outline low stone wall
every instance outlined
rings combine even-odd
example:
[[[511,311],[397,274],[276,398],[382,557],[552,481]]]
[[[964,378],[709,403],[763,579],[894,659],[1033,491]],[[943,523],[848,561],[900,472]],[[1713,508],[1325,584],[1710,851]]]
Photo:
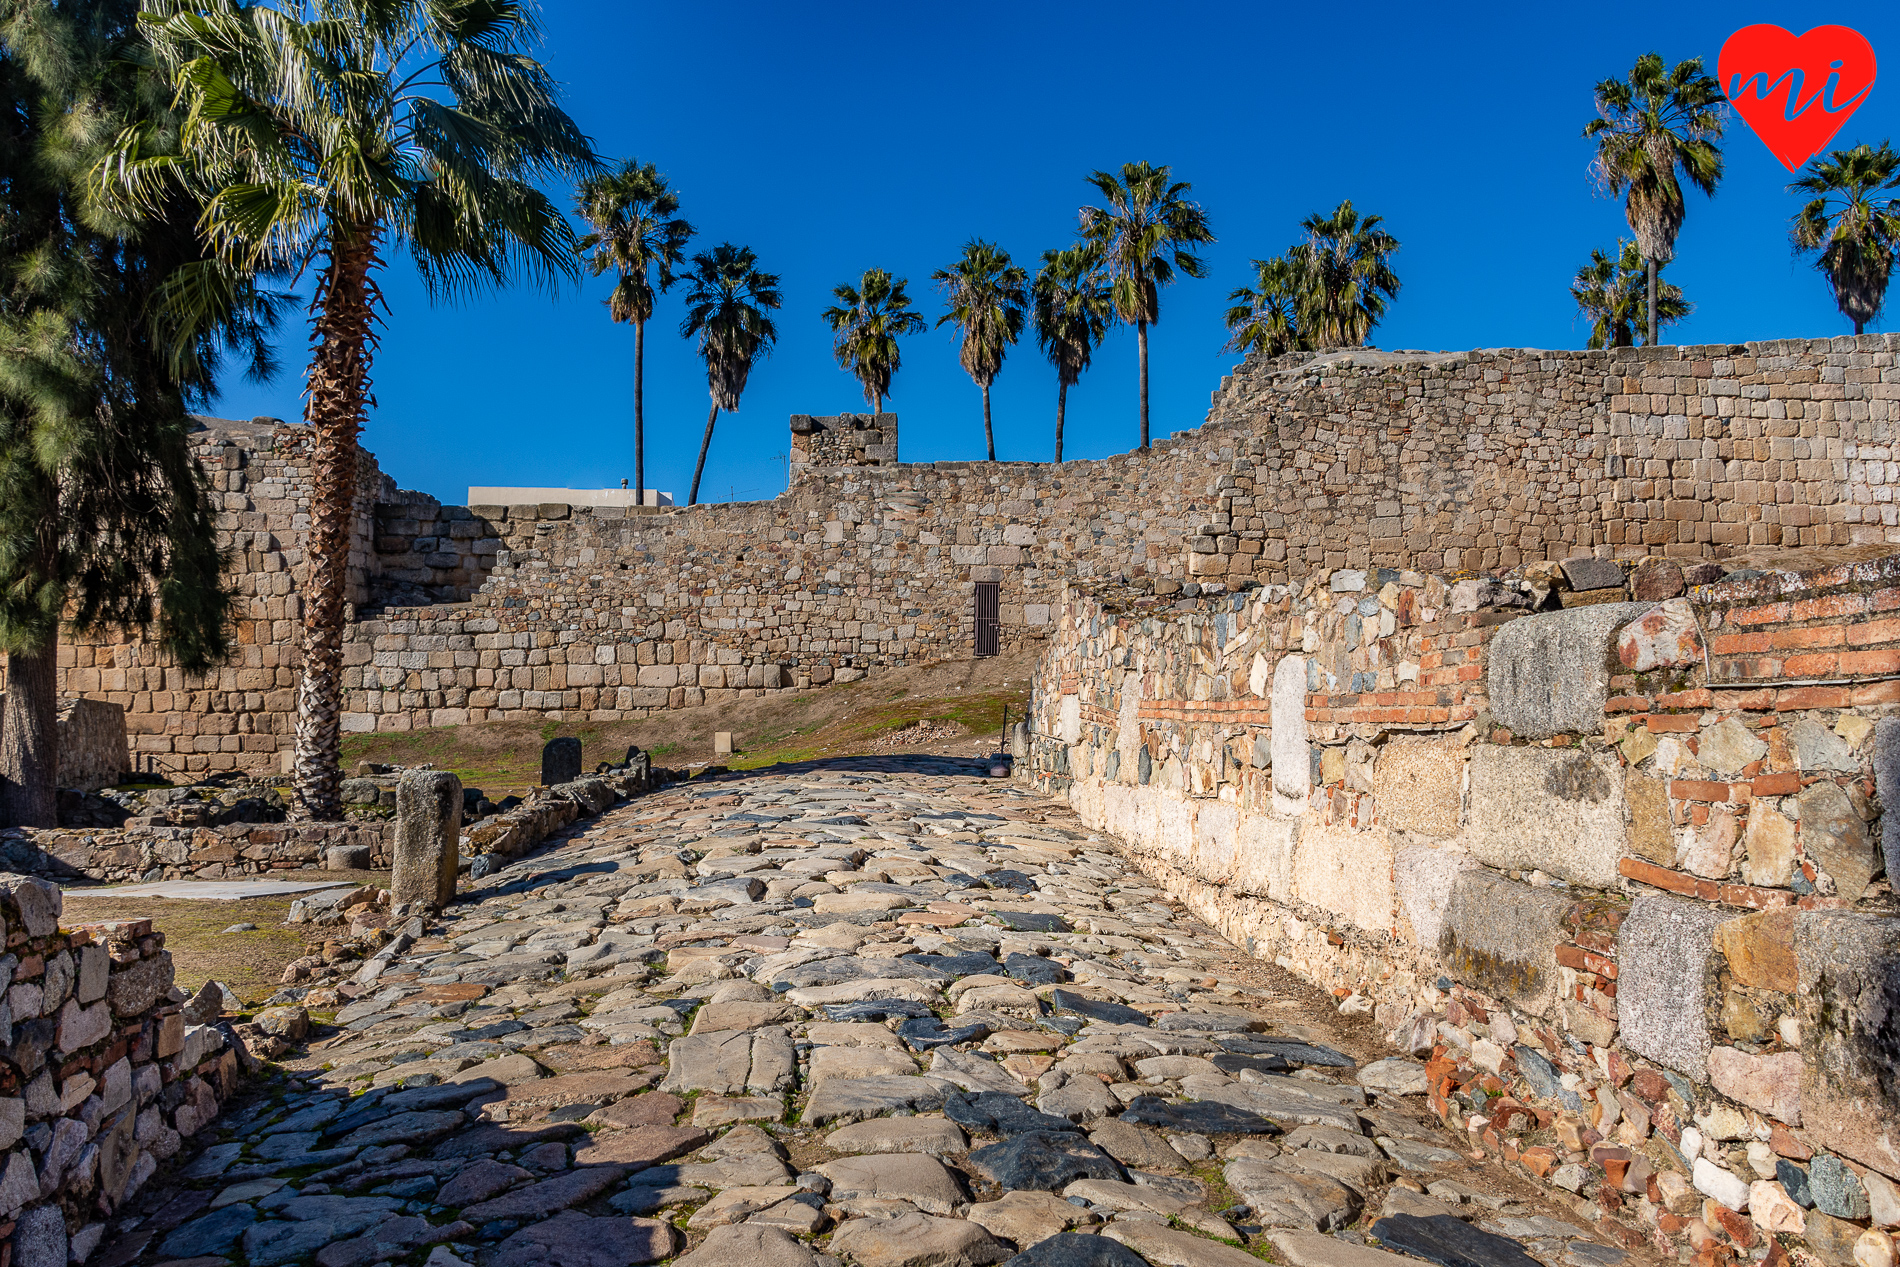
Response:
[[[1800,574],[1744,572],[1698,587],[1669,561],[1580,559],[1496,578],[1450,578],[1392,569],[1332,570],[1301,585],[1183,596],[1070,586],[1041,667],[1018,769],[1130,844],[1141,866],[1236,942],[1332,990],[1344,1011],[1370,1011],[1398,1047],[1428,1057],[1434,1106],[1481,1147],[1552,1181],[1625,1242],[1752,1249],[1773,1233],[1801,1233],[1826,1262],[1849,1262],[1864,1227],[1900,1226],[1900,1099],[1889,1008],[1900,973],[1900,907],[1884,874],[1900,830],[1880,813],[1900,771],[1900,557]]]
[[[329,850],[340,847],[368,848],[368,868],[389,869],[391,830],[386,822],[326,823],[239,824],[211,827],[133,827],[114,829],[17,829],[0,831],[0,861],[9,871],[67,879],[85,879],[113,884],[182,879],[212,880],[262,876],[277,872],[324,868]]]
[[[188,1025],[172,997],[174,969],[162,935],[142,920],[61,929],[61,892],[51,883],[18,876],[0,878],[0,923],[8,951],[0,960],[9,1023],[0,1052],[0,1259],[13,1267],[56,1267],[84,1259],[99,1244],[107,1218],[135,1195],[163,1162],[212,1119],[237,1082],[238,1057],[217,1025]]]

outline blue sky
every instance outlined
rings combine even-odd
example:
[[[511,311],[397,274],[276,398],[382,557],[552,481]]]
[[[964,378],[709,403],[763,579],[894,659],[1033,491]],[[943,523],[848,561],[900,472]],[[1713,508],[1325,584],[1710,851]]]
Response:
[[[975,235],[995,239],[1029,268],[1043,249],[1071,241],[1088,171],[1139,158],[1171,165],[1205,207],[1220,241],[1206,252],[1209,276],[1168,289],[1151,342],[1154,434],[1197,426],[1232,356],[1221,353],[1226,293],[1250,279],[1249,260],[1283,251],[1305,215],[1349,198],[1398,237],[1402,292],[1372,342],[1383,348],[1582,347],[1567,283],[1591,250],[1628,233],[1620,207],[1589,185],[1591,86],[1653,48],[1670,61],[1701,54],[1710,68],[1726,35],[1749,23],[1855,25],[1883,57],[1900,58],[1900,8],[1876,4],[1496,6],[1060,3],[625,3],[553,0],[543,57],[565,86],[567,107],[604,155],[653,161],[671,177],[704,248],[725,240],[748,245],[784,279],[779,348],[754,372],[739,413],[719,417],[701,500],[768,498],[784,488],[788,415],[864,409],[855,381],[835,366],[821,312],[833,286],[877,265],[905,276],[930,321],[943,310],[927,279]],[[395,266],[384,281],[391,310],[374,370],[377,407],[363,440],[401,484],[459,504],[471,484],[613,487],[631,474],[631,328],[607,319],[605,279],[549,294],[523,289],[438,308]],[[1851,333],[1817,273],[1788,249],[1789,174],[1732,115],[1725,180],[1713,201],[1694,193],[1669,275],[1698,307],[1675,339],[1710,342]],[[981,459],[981,404],[947,327],[910,338],[889,406],[900,414],[904,461]],[[709,403],[702,368],[677,331],[682,305],[676,289],[647,328],[647,483],[685,498]],[[1104,457],[1136,443],[1136,355],[1132,330],[1114,333],[1069,401],[1066,457]],[[1056,391],[1054,372],[1028,340],[1011,352],[993,391],[999,458],[1048,460]],[[300,417],[304,329],[283,330],[284,373],[263,386],[231,378],[219,413]],[[1900,135],[1900,80],[1879,83],[1834,144]]]

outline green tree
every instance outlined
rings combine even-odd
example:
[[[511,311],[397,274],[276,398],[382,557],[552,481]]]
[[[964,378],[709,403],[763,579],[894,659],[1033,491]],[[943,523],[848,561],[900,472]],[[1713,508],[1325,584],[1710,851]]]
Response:
[[[1202,207],[1184,197],[1192,187],[1186,182],[1170,183],[1171,168],[1141,161],[1122,165],[1120,176],[1096,170],[1088,179],[1101,193],[1108,207],[1084,206],[1079,213],[1083,236],[1102,250],[1118,315],[1138,330],[1140,449],[1149,448],[1148,329],[1160,320],[1159,289],[1174,282],[1176,272],[1195,279],[1205,275],[1204,263],[1191,248],[1216,241]]]
[[[1233,289],[1224,322],[1231,335],[1223,350],[1271,357],[1309,348],[1299,316],[1300,284],[1299,272],[1287,256],[1252,261],[1257,286]]]
[[[1716,80],[1703,72],[1701,58],[1689,58],[1667,69],[1660,54],[1652,52],[1639,57],[1627,79],[1605,79],[1595,87],[1595,103],[1600,116],[1587,124],[1582,136],[1596,139],[1598,147],[1593,169],[1597,182],[1611,196],[1626,195],[1625,214],[1647,266],[1648,339],[1654,345],[1659,327],[1658,270],[1673,259],[1675,241],[1687,210],[1679,174],[1711,198],[1722,175],[1723,95]]]
[[[1102,272],[1100,251],[1089,244],[1045,251],[1031,289],[1034,327],[1040,346],[1058,372],[1058,390],[1053,461],[1062,463],[1067,390],[1077,383],[1116,316],[1107,278]]]
[[[152,641],[186,674],[204,673],[227,655],[231,594],[221,575],[213,499],[191,450],[189,406],[208,399],[223,351],[246,350],[258,375],[271,369],[266,339],[282,301],[206,258],[194,228],[198,208],[173,198],[136,221],[120,219],[86,201],[84,175],[124,126],[145,125],[164,141],[177,135],[165,88],[137,66],[137,0],[0,0],[0,256],[8,265],[0,277],[0,649],[7,657],[8,686],[0,729],[0,825],[56,826],[56,664],[61,625],[88,636],[116,629]],[[162,299],[189,294],[192,321],[166,321]]]
[[[657,294],[666,292],[677,278],[674,271],[683,263],[685,246],[696,230],[678,214],[680,200],[654,165],[629,159],[617,169],[586,176],[577,187],[576,211],[592,229],[578,244],[595,277],[613,270],[618,278],[607,302],[613,322],[632,322],[635,331],[634,380],[635,502],[641,505],[644,497],[644,426],[643,393],[644,327],[653,314]]]
[[[1804,176],[1789,186],[1790,191],[1813,195],[1793,220],[1791,235],[1795,247],[1802,253],[1819,252],[1815,263],[1833,289],[1839,310],[1853,322],[1856,336],[1880,313],[1900,246],[1900,197],[1875,197],[1878,192],[1900,188],[1900,156],[1885,139],[1876,147],[1863,144],[1811,161]]]
[[[865,270],[856,288],[848,283],[835,287],[833,293],[841,304],[826,308],[822,315],[834,333],[834,353],[840,367],[849,370],[862,386],[866,402],[875,413],[882,413],[883,400],[890,392],[893,376],[902,367],[898,339],[924,330],[924,318],[913,310],[905,278],[893,278],[885,269],[873,268]]]
[[[990,389],[1002,366],[1008,347],[1018,341],[1025,325],[1028,279],[1025,269],[1013,264],[1008,253],[992,242],[972,238],[955,265],[933,272],[932,279],[943,292],[949,310],[936,325],[957,324],[963,333],[959,362],[981,389],[988,461],[996,461],[991,416]]]
[[[1570,289],[1580,313],[1592,321],[1592,333],[1587,345],[1591,349],[1631,347],[1642,332],[1647,289],[1646,264],[1635,241],[1619,238],[1618,253],[1614,258],[1594,248],[1589,262],[1579,270]],[[1658,328],[1680,321],[1693,311],[1693,305],[1685,300],[1679,287],[1658,277],[1657,310]]]
[[[1296,287],[1299,329],[1310,347],[1362,347],[1401,287],[1390,261],[1401,244],[1382,227],[1382,218],[1376,215],[1361,216],[1346,199],[1329,215],[1314,213],[1301,222],[1308,239],[1289,250],[1287,257]]]
[[[761,356],[768,355],[778,333],[769,313],[780,308],[779,275],[759,271],[755,254],[748,248],[725,243],[693,256],[687,299],[687,315],[681,326],[682,337],[698,339],[698,352],[706,365],[711,407],[689,494],[689,505],[695,504],[719,410],[736,412],[753,366]]]
[[[187,108],[178,158],[157,149],[149,128],[130,128],[94,177],[101,196],[146,208],[181,189],[205,206],[200,228],[220,259],[238,267],[316,267],[305,416],[313,431],[310,525],[304,540],[303,632],[295,779],[301,817],[340,818],[341,671],[347,564],[357,488],[357,438],[369,407],[385,245],[400,247],[433,296],[463,295],[523,273],[550,283],[578,276],[575,234],[539,184],[591,172],[597,164],[588,141],[559,107],[554,79],[527,51],[536,37],[537,8],[509,0],[292,0],[282,9],[240,6],[232,0],[149,0],[140,21],[154,63]]]

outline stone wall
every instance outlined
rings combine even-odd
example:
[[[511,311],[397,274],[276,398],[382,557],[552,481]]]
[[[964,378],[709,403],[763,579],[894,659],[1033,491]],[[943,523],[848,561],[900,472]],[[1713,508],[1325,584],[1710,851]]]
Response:
[[[213,1118],[235,1087],[239,1059],[218,1025],[188,1025],[172,997],[173,967],[162,935],[146,920],[60,928],[60,890],[46,881],[14,876],[0,884],[0,919],[7,950],[0,960],[8,1021],[0,1057],[0,1253],[15,1267],[56,1267],[85,1258],[99,1243],[108,1218],[135,1195],[164,1161]]]
[[[1207,421],[1135,454],[1068,464],[894,463],[895,416],[799,418],[802,461],[787,493],[769,502],[670,508],[472,507],[465,518],[397,490],[366,462],[355,576],[364,605],[349,648],[348,726],[360,732],[511,718],[614,719],[827,681],[839,671],[971,656],[976,584],[999,583],[1003,648],[1036,643],[1066,581],[1252,579],[1280,585],[1377,560],[1427,571],[1492,570],[1574,555],[1716,557],[1750,546],[1805,546],[1900,540],[1893,416],[1900,337],[1870,334],[1856,339],[1590,352],[1491,350],[1439,355],[1356,352],[1244,362],[1214,395]],[[142,646],[63,650],[68,691],[126,704],[136,749],[159,763],[218,769],[272,759],[292,733],[303,428],[219,427],[203,446],[221,495],[245,606],[236,661],[205,684],[183,682]]]
[[[1661,1248],[1712,1234],[1747,1249],[1771,1231],[1803,1231],[1834,1262],[1867,1220],[1900,1225],[1900,1109],[1887,1000],[1900,976],[1900,906],[1886,875],[1900,827],[1880,814],[1900,771],[1900,556],[1801,573],[1743,570],[1707,585],[1663,557],[1614,562],[1587,556],[1489,579],[1367,567],[1316,573],[1303,584],[1176,596],[1133,587],[1072,585],[1058,610],[1018,752],[1026,775],[1129,843],[1143,868],[1234,940],[1331,990],[1344,1011],[1369,1011],[1396,1046],[1427,1057],[1434,1105],[1472,1141],[1587,1199],[1588,1211]]]

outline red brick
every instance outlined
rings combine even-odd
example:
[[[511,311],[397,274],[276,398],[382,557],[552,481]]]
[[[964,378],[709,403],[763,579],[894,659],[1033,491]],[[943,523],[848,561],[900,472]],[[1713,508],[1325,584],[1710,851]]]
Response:
[[[1773,710],[1775,702],[1773,690],[1769,689],[1713,691],[1713,707],[1735,710]]]
[[[1641,696],[1619,696],[1606,701],[1604,711],[1609,714],[1649,712],[1651,705],[1649,700]]]
[[[1675,693],[1661,695],[1656,698],[1656,707],[1669,709],[1688,708],[1705,709],[1712,706],[1711,692],[1703,687]]]
[[[1798,793],[1801,785],[1799,773],[1787,773],[1763,775],[1753,779],[1750,787],[1753,796],[1762,797],[1792,795]]]
[[[1857,706],[1896,703],[1900,703],[1900,681],[1885,682],[1856,686],[1852,689],[1852,703]]]
[[[1697,887],[1695,877],[1659,866],[1637,858],[1625,857],[1618,862],[1618,871],[1625,877],[1679,894],[1694,895]]]
[[[1727,619],[1730,624],[1754,625],[1786,622],[1789,618],[1790,605],[1786,603],[1776,603],[1758,607],[1733,609],[1728,614]]]
[[[1900,649],[1846,652],[1839,655],[1840,672],[1863,675],[1889,675],[1900,673]]]
[[[1872,592],[1870,596],[1870,610],[1877,611],[1889,611],[1900,607],[1900,589],[1891,588]]]
[[[1839,626],[1822,626],[1808,628],[1776,630],[1769,640],[1774,648],[1796,648],[1837,647],[1845,644],[1845,630]]]
[[[1776,707],[1777,711],[1791,711],[1822,708],[1838,708],[1849,706],[1850,692],[1844,687],[1820,687],[1785,688],[1777,692]]]
[[[1680,715],[1652,715],[1646,718],[1647,727],[1653,733],[1692,733],[1699,729],[1699,719],[1693,715],[1682,714]]]
[[[1783,673],[1788,676],[1805,677],[1826,676],[1840,673],[1842,656],[1835,653],[1811,653],[1785,657],[1783,661]]]
[[[1710,639],[1709,646],[1712,653],[1721,656],[1761,652],[1770,650],[1773,644],[1771,635],[1764,631],[1742,634],[1719,634]]]
[[[1790,606],[1788,619],[1801,621],[1833,618],[1841,616],[1858,614],[1867,610],[1867,599],[1862,594],[1848,593],[1797,601]]]
[[[1892,642],[1900,642],[1900,619],[1885,619],[1849,626],[1845,629],[1847,645],[1858,646],[1868,646]]]

